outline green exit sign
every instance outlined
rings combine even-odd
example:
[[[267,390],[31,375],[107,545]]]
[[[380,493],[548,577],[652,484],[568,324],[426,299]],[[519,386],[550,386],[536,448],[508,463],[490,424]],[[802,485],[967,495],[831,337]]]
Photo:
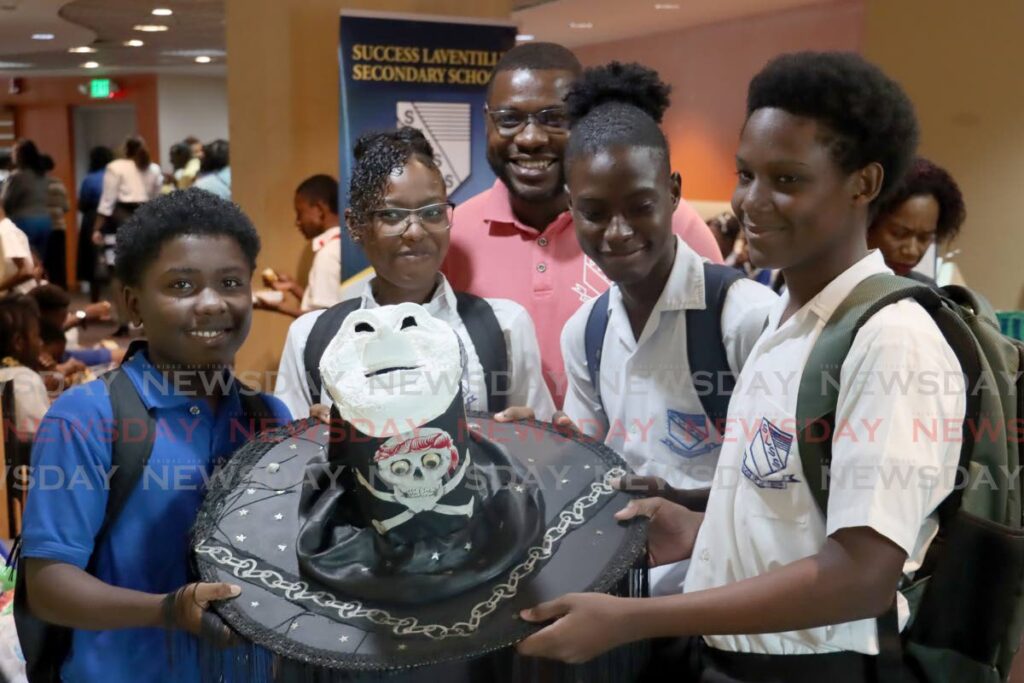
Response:
[[[110,79],[91,79],[89,83],[89,97],[95,99],[106,99],[111,97],[116,89],[114,85]]]

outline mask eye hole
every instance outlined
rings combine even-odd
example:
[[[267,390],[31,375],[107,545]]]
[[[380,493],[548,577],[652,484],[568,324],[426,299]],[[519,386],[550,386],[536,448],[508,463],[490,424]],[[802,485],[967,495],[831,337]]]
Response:
[[[375,332],[374,327],[370,324],[366,322],[359,322],[354,326],[354,331],[358,333],[371,333]]]
[[[400,329],[404,330],[405,329],[418,326],[416,319],[412,316],[406,316],[402,321]]]
[[[410,463],[406,460],[400,460],[393,462],[390,466],[391,473],[397,476],[402,476],[407,475],[411,468]]]
[[[442,458],[437,452],[431,452],[424,455],[421,461],[424,468],[428,470],[435,470],[442,464]]]

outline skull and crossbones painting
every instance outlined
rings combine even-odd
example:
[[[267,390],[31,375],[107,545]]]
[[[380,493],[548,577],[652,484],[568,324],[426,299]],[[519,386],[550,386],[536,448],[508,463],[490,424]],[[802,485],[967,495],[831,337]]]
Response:
[[[378,489],[357,470],[358,483],[378,499],[405,506],[406,510],[387,520],[373,520],[374,527],[382,534],[412,519],[416,514],[428,511],[444,515],[472,517],[475,498],[462,505],[447,505],[439,502],[443,497],[460,485],[470,463],[469,450],[461,458],[451,436],[443,430],[434,428],[422,428],[411,434],[403,434],[390,438],[379,447],[374,457],[373,478],[378,478],[390,487],[390,491]]]

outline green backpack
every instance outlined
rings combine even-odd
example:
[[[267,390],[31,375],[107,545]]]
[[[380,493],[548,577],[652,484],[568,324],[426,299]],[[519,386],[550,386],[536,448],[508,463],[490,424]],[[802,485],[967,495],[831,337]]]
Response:
[[[1021,446],[1024,433],[1024,345],[1001,334],[994,313],[988,303],[965,288],[951,286],[936,290],[909,279],[881,273],[862,281],[833,313],[812,350],[802,376],[797,405],[798,446],[806,480],[823,514],[827,509],[831,440],[839,389],[840,368],[860,327],[880,308],[909,297],[919,302],[931,315],[962,365],[968,389],[957,489],[938,507],[940,530],[914,580],[902,579],[899,589],[911,606],[911,620],[902,633],[898,633],[895,606],[877,621],[880,645],[879,676],[882,683],[898,680],[903,663],[927,683],[996,683],[1007,679],[1024,630],[1024,523],[1021,493]]]

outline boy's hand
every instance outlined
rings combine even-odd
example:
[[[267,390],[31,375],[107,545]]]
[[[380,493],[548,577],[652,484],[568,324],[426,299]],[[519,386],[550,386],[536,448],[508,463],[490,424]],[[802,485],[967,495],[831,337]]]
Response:
[[[520,642],[516,648],[521,655],[553,659],[572,664],[582,663],[629,641],[630,629],[621,627],[622,609],[627,600],[600,593],[577,593],[563,596],[559,598],[522,611],[520,615],[524,620],[535,623],[556,620],[551,624]]]
[[[648,563],[651,567],[682,561],[691,557],[699,529],[703,521],[703,515],[664,499],[655,497],[633,500],[624,508],[615,514],[615,520],[624,521],[638,517],[647,517],[650,521],[647,529]]]
[[[83,309],[87,321],[107,321],[111,320],[112,305],[108,300],[86,305]]]
[[[317,403],[310,406],[310,417],[315,418],[324,423],[330,423],[330,408],[326,405]]]
[[[241,588],[236,585],[224,583],[193,583],[187,585],[175,593],[173,609],[174,623],[177,627],[196,636],[209,641],[220,647],[227,647],[233,644],[234,636],[230,628],[219,619],[209,608],[212,602],[234,598],[241,594]]]
[[[520,420],[535,420],[535,414],[532,408],[525,406],[511,406],[500,412],[494,414],[494,419],[498,422],[510,422]]]
[[[623,491],[664,498],[672,502],[692,510],[702,512],[706,509],[710,489],[681,489],[673,487],[660,477],[646,476],[627,474],[616,483],[616,488]]]

